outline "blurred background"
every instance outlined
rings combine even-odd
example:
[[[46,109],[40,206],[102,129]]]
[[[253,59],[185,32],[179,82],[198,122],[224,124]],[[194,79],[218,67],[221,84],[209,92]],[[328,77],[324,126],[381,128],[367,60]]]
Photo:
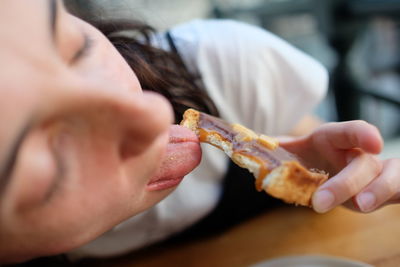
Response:
[[[400,0],[190,0],[66,0],[71,5],[77,6],[87,16],[130,18],[142,20],[153,26],[158,30],[165,30],[174,25],[196,18],[228,18],[242,21],[260,26],[276,34],[321,62],[328,69],[330,76],[330,84],[328,96],[314,112],[327,121],[338,121],[362,119],[374,124],[380,129],[386,141],[384,157],[400,157]]]

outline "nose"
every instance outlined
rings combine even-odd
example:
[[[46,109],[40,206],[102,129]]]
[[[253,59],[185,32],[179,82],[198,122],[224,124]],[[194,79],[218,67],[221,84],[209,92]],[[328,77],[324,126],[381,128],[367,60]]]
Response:
[[[50,105],[43,105],[42,114],[52,114],[53,119],[61,118],[74,121],[80,125],[84,124],[93,132],[101,136],[107,142],[112,141],[117,145],[121,156],[127,158],[133,155],[140,153],[144,150],[159,136],[168,132],[169,127],[173,120],[173,114],[171,106],[165,98],[158,94],[150,92],[135,92],[124,90],[111,90],[103,84],[100,85],[84,86],[71,86],[67,89],[54,91],[47,99]]]

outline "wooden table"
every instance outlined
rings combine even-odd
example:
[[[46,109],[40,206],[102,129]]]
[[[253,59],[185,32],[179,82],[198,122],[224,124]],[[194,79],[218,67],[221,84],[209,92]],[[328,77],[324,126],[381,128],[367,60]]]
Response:
[[[380,267],[400,266],[400,205],[385,208],[370,214],[359,214],[341,207],[323,215],[317,214],[307,208],[291,207],[284,207],[258,216],[220,234],[199,240],[195,240],[181,244],[155,247],[118,258],[93,262],[93,266],[211,266],[248,266],[258,262],[277,257],[290,255],[319,254],[343,257],[365,262]]]

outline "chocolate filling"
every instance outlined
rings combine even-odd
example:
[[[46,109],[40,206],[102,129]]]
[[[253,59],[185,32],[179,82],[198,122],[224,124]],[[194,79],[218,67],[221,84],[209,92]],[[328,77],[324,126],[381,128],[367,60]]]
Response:
[[[232,126],[228,123],[222,120],[206,114],[200,113],[199,125],[198,126],[202,129],[208,132],[215,132],[219,134],[222,138],[232,143],[233,149],[233,153],[239,153],[247,156],[258,161],[262,161],[263,165],[269,170],[271,170],[281,165],[282,161],[286,161],[297,160],[297,158],[292,154],[280,147],[273,150],[267,148],[255,140],[247,141],[239,141],[235,137],[241,133],[236,131],[235,131]]]

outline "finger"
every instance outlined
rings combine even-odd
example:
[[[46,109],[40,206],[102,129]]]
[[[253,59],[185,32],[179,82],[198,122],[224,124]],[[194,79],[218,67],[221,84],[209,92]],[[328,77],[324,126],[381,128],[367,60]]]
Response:
[[[326,212],[348,200],[359,192],[373,180],[381,171],[381,165],[378,159],[370,154],[359,152],[359,155],[352,160],[343,170],[323,184],[313,196],[313,207],[315,211],[322,213]]]
[[[321,138],[326,138],[326,141],[330,143],[330,145],[339,149],[343,149],[360,148],[366,152],[375,154],[379,153],[382,149],[383,145],[383,141],[378,129],[374,126],[364,121],[358,120],[356,121],[352,121],[337,123],[330,123],[326,124],[316,131],[317,134],[314,133],[314,138],[320,139]]]
[[[376,209],[384,204],[389,200],[396,200],[395,197],[397,197],[400,190],[400,159],[390,159],[383,162],[383,170],[381,174],[375,179],[360,193],[356,196],[355,200],[359,209],[363,212],[370,212]]]

